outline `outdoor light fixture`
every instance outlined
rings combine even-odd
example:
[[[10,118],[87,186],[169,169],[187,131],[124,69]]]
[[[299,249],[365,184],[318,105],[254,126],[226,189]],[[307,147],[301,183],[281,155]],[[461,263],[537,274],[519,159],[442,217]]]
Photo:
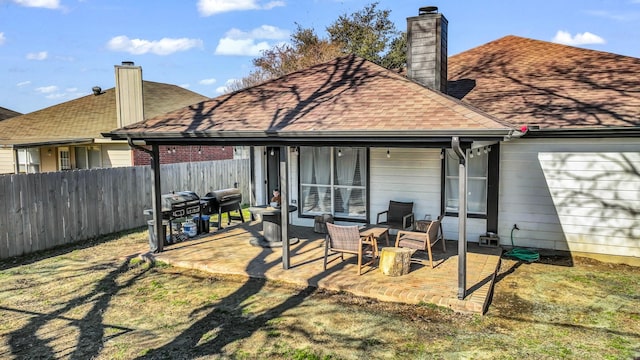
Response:
[[[472,158],[474,157],[474,153],[472,148],[470,151],[469,157]]]
[[[198,154],[202,154],[201,146],[199,146],[198,149]]]
[[[342,155],[341,149],[338,149],[338,157],[341,157]]]
[[[172,150],[172,154],[173,152],[175,155],[176,151],[176,147],[174,146]]]
[[[444,149],[441,149],[440,156],[439,156],[441,160],[444,159]]]
[[[481,151],[479,147],[477,150],[477,155],[480,156],[481,155]]]
[[[390,158],[391,157],[390,152],[390,151],[388,148],[386,154],[387,158]]]
[[[272,148],[270,152],[270,155],[273,156],[275,155],[274,149]]]
[[[169,147],[167,147],[167,153],[170,154],[171,152],[171,148]]]
[[[484,147],[483,150],[483,151],[486,155],[488,152],[487,147]]]
[[[52,150],[50,149],[48,149],[47,154],[49,156],[53,155],[52,154]]]

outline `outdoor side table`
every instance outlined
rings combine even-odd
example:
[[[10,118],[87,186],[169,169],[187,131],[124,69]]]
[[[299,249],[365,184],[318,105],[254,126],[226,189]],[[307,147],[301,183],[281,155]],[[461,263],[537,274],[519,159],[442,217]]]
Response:
[[[401,276],[409,273],[410,267],[411,257],[415,251],[415,250],[407,248],[384,247],[381,252],[379,262],[379,266],[383,274],[389,276]]]

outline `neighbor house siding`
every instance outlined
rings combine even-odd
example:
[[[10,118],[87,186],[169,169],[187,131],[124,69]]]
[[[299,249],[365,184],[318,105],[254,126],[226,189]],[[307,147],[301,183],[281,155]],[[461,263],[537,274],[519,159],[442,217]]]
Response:
[[[132,166],[133,161],[132,158],[132,152],[128,145],[129,144],[108,144],[104,143],[106,144],[102,144],[102,167],[117,167]]]
[[[612,139],[524,140],[503,143],[501,155],[499,221],[499,232],[502,244],[510,244],[510,234],[515,223],[520,230],[514,232],[514,245],[589,253],[640,257],[640,221],[637,216],[640,211],[640,146],[635,139]]]
[[[14,164],[15,160],[14,155],[14,151],[11,149],[0,149],[0,174],[9,174],[15,172]]]

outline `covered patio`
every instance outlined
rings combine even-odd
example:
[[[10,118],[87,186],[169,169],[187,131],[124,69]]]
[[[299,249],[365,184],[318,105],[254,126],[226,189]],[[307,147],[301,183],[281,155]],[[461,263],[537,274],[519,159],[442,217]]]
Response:
[[[474,243],[469,243],[466,259],[467,267],[467,294],[463,300],[458,300],[458,241],[448,240],[446,254],[437,246],[434,251],[434,269],[413,262],[409,274],[396,277],[384,276],[377,266],[364,268],[361,276],[356,275],[356,257],[345,256],[345,261],[335,260],[328,265],[327,270],[323,270],[324,235],[313,232],[313,228],[290,225],[290,237],[298,238],[299,242],[290,246],[290,267],[286,271],[282,266],[282,250],[278,248],[268,248],[252,245],[252,240],[260,236],[262,226],[258,220],[244,223],[239,223],[216,232],[202,235],[184,242],[171,245],[165,248],[163,252],[153,255],[155,259],[179,267],[196,269],[210,273],[236,275],[280,281],[301,286],[310,286],[333,291],[342,291],[379,300],[412,304],[424,303],[447,307],[457,312],[481,314],[485,312],[489,304],[496,272],[500,264],[501,249],[497,247],[481,247]],[[385,241],[381,240],[378,245],[386,246]]]

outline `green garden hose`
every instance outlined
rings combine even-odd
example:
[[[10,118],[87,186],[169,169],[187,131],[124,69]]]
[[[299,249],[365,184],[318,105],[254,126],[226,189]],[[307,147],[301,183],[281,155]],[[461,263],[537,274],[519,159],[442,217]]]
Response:
[[[523,261],[530,262],[538,261],[540,258],[540,254],[534,251],[522,248],[516,248],[514,244],[513,238],[513,234],[514,230],[519,230],[515,224],[511,231],[511,239],[512,249],[504,254],[506,256],[518,259]]]

